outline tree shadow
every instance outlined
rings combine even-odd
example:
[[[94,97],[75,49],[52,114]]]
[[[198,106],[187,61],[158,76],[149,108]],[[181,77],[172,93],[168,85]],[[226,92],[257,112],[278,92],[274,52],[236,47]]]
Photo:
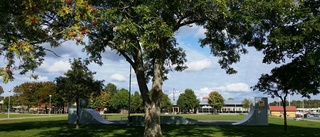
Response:
[[[162,132],[164,136],[186,137],[191,136],[211,137],[216,136],[227,136],[250,137],[257,137],[255,136],[264,137],[276,136],[279,137],[286,137],[309,136],[311,137],[316,136],[320,136],[319,129],[319,123],[310,123],[309,126],[301,126],[289,125],[287,131],[283,131],[283,125],[275,124],[270,124],[267,126],[243,126],[221,125],[162,125]],[[82,125],[79,129],[75,129],[73,125],[69,125],[66,120],[59,120],[55,121],[44,121],[13,123],[1,124],[0,131],[5,131],[12,132],[16,131],[35,130],[41,130],[33,136],[60,137],[90,137],[107,136],[116,137],[120,136],[122,137],[143,136],[144,127],[140,126],[114,125]]]
[[[279,137],[287,137],[308,136],[312,137],[316,136],[320,136],[319,129],[319,128],[312,127],[308,127],[288,126],[288,131],[284,131],[283,126],[284,125],[280,125],[270,124],[267,126],[243,126],[221,125],[196,125],[172,126],[162,126],[163,132],[165,136],[176,136],[174,137],[183,136],[197,136],[206,137],[223,136],[227,136],[250,137],[257,137],[255,136],[264,137],[268,137],[272,136]]]

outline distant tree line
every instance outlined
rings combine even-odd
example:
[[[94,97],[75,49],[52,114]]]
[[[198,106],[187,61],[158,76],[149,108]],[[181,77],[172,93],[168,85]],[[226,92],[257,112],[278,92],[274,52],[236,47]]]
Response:
[[[308,100],[304,99],[306,100],[292,100],[289,104],[289,101],[286,101],[286,105],[295,106],[298,108],[316,108],[320,107],[320,100],[314,99],[316,100]],[[280,106],[278,105],[282,106],[284,104],[280,101],[281,102],[274,101],[268,104],[271,106]]]

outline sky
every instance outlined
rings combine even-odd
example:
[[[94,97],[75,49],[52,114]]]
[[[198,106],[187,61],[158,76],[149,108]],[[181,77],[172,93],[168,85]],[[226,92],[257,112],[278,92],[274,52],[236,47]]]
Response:
[[[268,96],[258,91],[253,91],[250,87],[255,85],[262,74],[269,73],[271,69],[277,66],[276,64],[263,64],[262,62],[263,54],[252,48],[248,48],[249,53],[241,56],[241,60],[239,63],[232,65],[238,72],[237,74],[227,75],[225,70],[221,69],[217,58],[212,55],[208,47],[201,48],[198,43],[199,39],[204,37],[205,29],[199,26],[194,25],[191,27],[183,27],[175,33],[175,35],[179,44],[178,46],[183,48],[187,55],[187,63],[188,69],[182,72],[170,72],[168,76],[168,80],[164,81],[163,86],[164,93],[168,94],[170,99],[173,101],[173,99],[177,100],[179,95],[184,92],[184,90],[188,88],[193,90],[198,98],[207,97],[211,91],[218,91],[225,99],[232,98],[239,103],[246,98],[253,99],[256,97],[266,97]],[[81,52],[82,46],[77,46],[73,41],[68,41],[63,43],[60,47],[55,48],[51,48],[49,44],[42,44],[62,57],[56,57],[53,53],[48,52],[42,65],[35,70],[34,74],[39,75],[39,80],[30,79],[30,74],[24,75],[19,75],[18,72],[13,72],[14,74],[15,80],[6,84],[0,83],[5,92],[2,96],[12,95],[13,93],[9,93],[8,91],[21,84],[28,81],[52,81],[57,77],[61,76],[70,68],[69,59],[78,58],[86,58],[86,53]],[[124,88],[128,90],[129,82],[130,67],[129,63],[124,60],[124,58],[118,55],[114,51],[108,50],[103,55],[103,65],[91,64],[88,66],[90,70],[96,72],[95,79],[105,81],[105,85],[108,83],[112,83],[116,85],[118,89]],[[132,69],[131,92],[139,91],[134,71]],[[302,99],[300,95],[291,96],[291,100],[297,100]],[[6,61],[0,56],[0,66],[4,66]],[[319,96],[312,96],[312,99],[319,99]],[[270,98],[269,102],[279,100]]]

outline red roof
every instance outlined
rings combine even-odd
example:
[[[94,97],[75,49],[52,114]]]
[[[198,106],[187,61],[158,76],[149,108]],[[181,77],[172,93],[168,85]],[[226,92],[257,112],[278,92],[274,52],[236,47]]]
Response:
[[[269,106],[269,110],[272,111],[283,111],[283,106]],[[296,111],[296,106],[286,106],[286,111]]]
[[[202,100],[208,100],[210,98],[208,97],[203,97]]]

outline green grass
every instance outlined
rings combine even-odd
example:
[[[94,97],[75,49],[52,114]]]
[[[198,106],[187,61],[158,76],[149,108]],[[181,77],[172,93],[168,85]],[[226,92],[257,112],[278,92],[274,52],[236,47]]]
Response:
[[[67,124],[67,116],[62,116],[60,117],[50,117],[34,118],[20,119],[0,120],[0,137],[72,137],[115,137],[122,136],[120,137],[142,136],[143,134],[144,127],[140,127],[121,125],[85,125],[78,129],[74,129],[74,126]],[[320,136],[320,122],[298,121],[288,120],[288,131],[283,131],[283,119],[280,118],[270,117],[268,126],[236,126],[198,125],[187,125],[183,126],[179,125],[162,125],[162,131],[164,136],[173,137],[223,137],[295,137],[309,137]],[[241,118],[240,116],[207,115],[180,115],[186,117],[203,120],[208,119],[222,120],[222,118],[228,118],[224,120],[235,120]],[[126,115],[117,115],[108,115],[108,118],[115,119],[128,116]]]
[[[12,118],[22,118],[37,117],[49,117],[49,116],[48,114],[24,114],[12,113],[9,115],[11,119]],[[0,119],[7,118],[8,118],[8,115],[9,114],[0,114]],[[59,113],[59,115],[57,114],[51,114],[50,116],[61,116]]]

